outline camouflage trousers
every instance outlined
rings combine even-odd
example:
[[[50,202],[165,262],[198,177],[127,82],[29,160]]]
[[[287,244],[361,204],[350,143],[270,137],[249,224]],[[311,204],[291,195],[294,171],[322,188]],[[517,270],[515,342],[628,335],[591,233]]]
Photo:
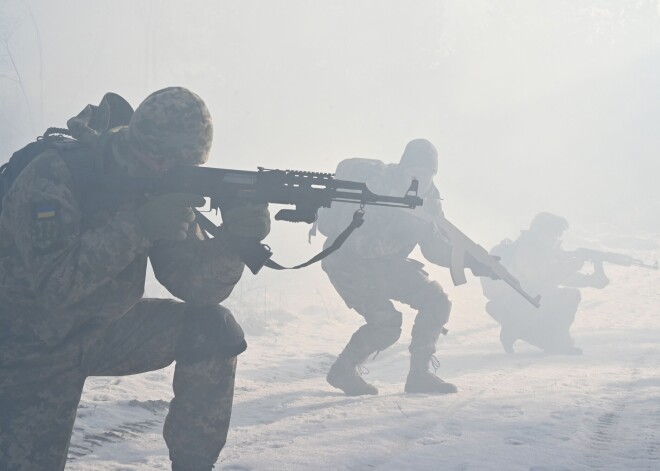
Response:
[[[350,343],[363,347],[366,355],[387,348],[397,341],[401,333],[402,313],[395,308],[392,299],[408,305],[418,311],[412,331],[412,340],[409,350],[413,353],[419,352],[429,356],[435,352],[435,344],[449,317],[451,306],[449,298],[438,283],[429,279],[428,275],[423,269],[423,264],[415,260],[400,257],[396,258],[362,259],[358,262],[336,253],[324,260],[322,266],[336,290],[348,306],[358,312],[366,321],[366,325],[360,328],[353,336]]]
[[[190,330],[186,304],[169,300],[143,299],[117,321],[106,327],[79,335],[59,348],[26,357],[17,364],[7,366],[0,361],[0,468],[4,471],[47,471],[64,469],[76,412],[86,377],[130,375],[164,368],[177,359],[182,333]],[[174,395],[164,426],[163,434],[173,460],[184,463],[214,463],[226,441],[232,406],[236,360],[235,356],[215,355],[193,361],[177,361],[173,382]],[[217,312],[231,315],[227,309],[217,306]]]

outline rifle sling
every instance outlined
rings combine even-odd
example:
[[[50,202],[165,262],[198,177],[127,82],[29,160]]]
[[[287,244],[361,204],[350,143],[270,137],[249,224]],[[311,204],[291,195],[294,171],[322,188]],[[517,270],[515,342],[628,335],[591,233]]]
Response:
[[[272,253],[267,245],[257,242],[251,245],[250,249],[256,250],[262,252],[259,257],[259,261],[248,260],[246,252],[246,245],[242,244],[237,250],[239,254],[254,275],[264,266],[276,270],[286,270],[303,268],[315,263],[323,259],[340,248],[352,233],[356,229],[362,225],[364,221],[364,210],[358,208],[353,215],[352,221],[336,238],[331,245],[314,256],[305,262],[292,267],[285,267],[270,259]],[[202,214],[198,210],[194,209],[197,222],[203,231],[214,235],[218,228],[215,224]]]

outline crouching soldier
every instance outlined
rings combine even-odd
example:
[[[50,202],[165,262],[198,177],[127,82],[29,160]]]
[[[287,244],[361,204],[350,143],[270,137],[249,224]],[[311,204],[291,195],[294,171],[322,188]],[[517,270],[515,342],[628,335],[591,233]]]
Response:
[[[100,106],[89,106],[67,125],[74,140],[43,141],[41,151],[16,177],[4,196],[0,218],[0,461],[2,470],[63,470],[85,377],[129,375],[163,368],[176,361],[173,383],[174,395],[163,430],[174,470],[211,470],[225,442],[231,414],[237,355],[247,347],[241,329],[230,312],[219,304],[226,299],[241,276],[244,266],[228,241],[239,236],[262,240],[271,229],[267,205],[238,206],[223,212],[223,224],[213,239],[204,237],[194,218],[193,207],[205,204],[202,197],[189,194],[150,195],[130,185],[122,187],[123,180],[157,176],[176,164],[199,165],[207,161],[212,140],[212,124],[209,111],[200,97],[184,88],[171,87],[150,94],[135,111],[117,95],[107,94]],[[169,299],[142,299],[148,259],[159,282],[185,303]]]
[[[423,264],[408,257],[415,247],[419,246],[424,257],[432,263],[449,267],[451,247],[447,239],[433,224],[404,210],[379,211],[378,207],[369,209],[362,227],[348,239],[342,249],[323,260],[322,266],[333,285],[346,304],[364,318],[366,323],[354,333],[327,375],[327,382],[349,395],[378,394],[377,388],[363,379],[359,373],[360,366],[371,354],[384,350],[394,344],[401,335],[402,313],[395,308],[392,299],[407,304],[417,311],[410,346],[410,368],[405,385],[405,392],[442,394],[457,392],[456,386],[440,379],[428,369],[435,360],[436,343],[449,318],[451,302],[439,283],[433,281],[423,269]],[[375,159],[347,159],[338,164],[336,177],[365,181],[372,192],[394,195],[404,192],[414,177],[419,182],[418,193],[424,200],[424,206],[414,211],[424,211],[432,215],[442,215],[439,192],[432,181],[438,169],[438,155],[434,146],[426,139],[417,139],[408,143],[398,164],[387,164]],[[327,245],[333,240],[350,219],[353,207],[338,205],[320,212],[318,228],[328,239]],[[481,269],[481,265],[473,260],[465,260],[473,271]]]

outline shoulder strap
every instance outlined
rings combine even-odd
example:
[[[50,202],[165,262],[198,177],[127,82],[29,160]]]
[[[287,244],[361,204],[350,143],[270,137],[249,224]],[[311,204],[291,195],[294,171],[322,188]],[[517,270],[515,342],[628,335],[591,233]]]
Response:
[[[354,212],[353,218],[349,225],[338,235],[331,245],[314,256],[305,262],[292,267],[285,267],[270,259],[272,252],[268,245],[262,244],[258,241],[241,238],[230,239],[230,243],[253,274],[257,274],[263,266],[276,270],[281,270],[298,269],[306,267],[323,259],[340,248],[352,233],[356,229],[362,225],[364,221],[364,210],[359,209]],[[194,210],[196,221],[203,230],[214,235],[219,228],[215,224],[197,210]]]
[[[325,258],[332,253],[339,249],[352,233],[356,229],[362,225],[364,221],[364,210],[359,209],[354,212],[352,220],[348,226],[337,236],[330,246],[323,250],[307,261],[293,267],[284,267],[277,263],[269,259],[266,261],[265,266],[272,269],[278,270],[295,269],[304,268]]]

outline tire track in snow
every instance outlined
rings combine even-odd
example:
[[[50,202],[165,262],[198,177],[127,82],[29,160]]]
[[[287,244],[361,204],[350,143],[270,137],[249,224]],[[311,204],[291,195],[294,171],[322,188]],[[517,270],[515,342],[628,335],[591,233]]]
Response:
[[[634,361],[635,365],[629,371],[629,376],[625,384],[604,396],[600,405],[595,407],[596,411],[587,411],[582,422],[582,429],[577,433],[585,439],[584,463],[588,469],[604,470],[608,469],[619,470],[625,465],[625,469],[641,469],[656,470],[660,464],[660,406],[654,401],[639,408],[634,400],[636,392],[634,386],[639,380],[640,372],[648,363],[648,352]]]

